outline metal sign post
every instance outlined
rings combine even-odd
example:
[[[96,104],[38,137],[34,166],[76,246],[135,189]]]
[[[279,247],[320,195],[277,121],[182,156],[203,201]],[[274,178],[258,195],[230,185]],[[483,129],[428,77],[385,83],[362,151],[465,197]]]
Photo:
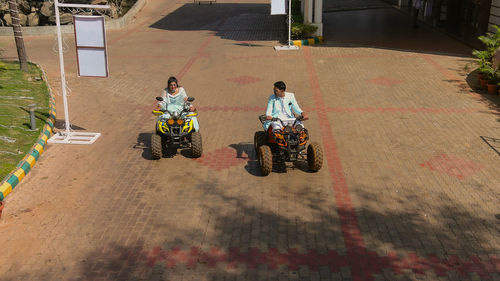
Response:
[[[288,45],[284,46],[274,46],[274,48],[276,51],[285,50],[297,50],[300,48],[297,46],[292,45],[291,36],[291,20],[292,16],[291,11],[291,0],[289,0],[288,5],[289,10],[288,15]]]
[[[48,143],[78,144],[92,144],[100,137],[101,133],[81,132],[74,132],[70,131],[70,127],[67,97],[65,73],[64,68],[64,62],[62,46],[62,39],[60,23],[60,18],[59,7],[81,8],[98,9],[110,9],[110,5],[98,5],[76,4],[71,4],[59,3],[59,0],[54,0],[56,19],[58,48],[60,63],[61,81],[63,96],[63,100],[65,119],[65,131],[54,134],[48,141]]]

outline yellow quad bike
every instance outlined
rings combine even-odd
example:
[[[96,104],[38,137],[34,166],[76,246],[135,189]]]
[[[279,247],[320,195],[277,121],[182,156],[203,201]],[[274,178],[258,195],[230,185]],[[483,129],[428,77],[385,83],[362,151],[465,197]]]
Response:
[[[191,153],[193,158],[199,158],[202,154],[202,140],[201,133],[194,128],[192,117],[198,116],[198,112],[190,112],[189,109],[194,98],[193,97],[189,97],[181,110],[174,111],[164,110],[153,110],[153,114],[159,116],[156,123],[156,128],[151,137],[151,146],[152,158],[156,160],[161,158],[164,150],[168,147],[179,148],[191,148]],[[159,101],[163,101],[163,97],[155,97]]]

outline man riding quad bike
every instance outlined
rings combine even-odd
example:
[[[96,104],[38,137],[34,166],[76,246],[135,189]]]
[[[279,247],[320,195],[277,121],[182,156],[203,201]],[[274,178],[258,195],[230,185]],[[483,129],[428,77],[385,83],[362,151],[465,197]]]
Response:
[[[153,114],[158,116],[155,130],[151,137],[151,150],[153,159],[160,159],[162,156],[163,150],[169,148],[191,148],[191,153],[193,158],[199,158],[202,154],[202,138],[199,130],[199,126],[196,117],[199,113],[191,111],[192,107],[190,103],[195,99],[192,97],[188,97],[182,106],[181,105],[164,103],[160,110],[153,110]],[[155,97],[161,104],[164,100],[164,98],[160,97]]]
[[[314,172],[319,171],[322,166],[323,158],[323,153],[321,147],[316,143],[311,143],[307,148],[307,155],[305,152],[306,144],[309,137],[307,129],[304,128],[302,121],[307,120],[308,116],[299,106],[294,94],[286,91],[286,84],[282,81],[278,81],[274,83],[273,94],[269,97],[265,115],[259,116],[261,122],[264,130],[255,133],[254,140],[254,147],[258,156],[260,168],[263,175],[268,175],[272,170],[273,162],[297,161],[307,156],[308,165],[310,170]]]
[[[323,152],[319,144],[313,142],[307,146],[307,152],[305,151],[307,142],[309,138],[307,129],[302,125],[303,117],[299,115],[297,118],[284,120],[277,118],[273,118],[269,121],[280,122],[283,128],[275,129],[270,125],[267,130],[256,132],[254,138],[254,147],[258,157],[261,173],[266,176],[272,171],[273,162],[283,163],[286,162],[294,162],[300,160],[307,160],[308,166],[312,172],[316,172],[321,169],[323,160]],[[262,123],[269,122],[264,114],[258,117]]]

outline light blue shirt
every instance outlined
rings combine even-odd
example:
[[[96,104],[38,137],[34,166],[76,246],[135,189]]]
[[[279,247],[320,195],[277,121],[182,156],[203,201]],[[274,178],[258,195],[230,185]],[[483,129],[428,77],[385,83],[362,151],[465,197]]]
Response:
[[[289,118],[294,118],[293,112],[299,115],[302,114],[303,111],[299,106],[297,102],[293,93],[285,92],[285,95],[282,99],[274,94],[269,97],[266,112],[266,116],[276,117],[285,116]]]

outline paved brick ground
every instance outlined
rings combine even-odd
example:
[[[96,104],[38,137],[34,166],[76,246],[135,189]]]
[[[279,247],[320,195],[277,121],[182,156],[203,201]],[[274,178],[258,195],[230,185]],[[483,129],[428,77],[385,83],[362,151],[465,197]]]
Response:
[[[418,35],[407,34],[414,51],[384,47],[392,39],[383,36],[371,44],[355,45],[358,35],[337,44],[332,36],[325,45],[304,48],[295,52],[275,52],[272,48],[281,37],[283,19],[268,17],[268,2],[219,2],[215,5],[194,5],[189,2],[150,1],[138,15],[136,22],[125,30],[108,33],[111,78],[105,79],[76,78],[72,37],[64,36],[70,48],[65,57],[70,89],[70,115],[73,125],[103,134],[93,146],[50,145],[38,164],[9,197],[0,225],[1,248],[0,261],[1,280],[495,280],[500,280],[499,197],[499,155],[482,139],[499,140],[499,97],[469,91],[478,82],[462,68],[471,58],[437,53],[447,44],[453,51],[467,48],[426,28]],[[290,90],[296,93],[302,107],[310,112],[311,120],[307,122],[313,140],[319,142],[327,153],[324,169],[311,175],[302,163],[284,172],[277,170],[267,177],[260,176],[252,145],[254,131],[260,129],[257,117],[263,110],[274,81],[285,80]],[[186,153],[152,162],[148,145],[154,118],[150,113],[155,98],[169,75],[177,75],[199,107],[205,156],[192,160]],[[29,56],[46,68],[53,87],[59,89],[57,56],[52,50],[54,37],[26,37]],[[16,56],[12,38],[0,38],[8,56]],[[387,11],[381,21],[404,21],[401,14]],[[432,52],[427,41],[440,36],[439,49]],[[61,102],[58,98],[58,115],[63,116]],[[369,17],[379,10],[362,11]],[[346,28],[353,26],[344,18]]]

